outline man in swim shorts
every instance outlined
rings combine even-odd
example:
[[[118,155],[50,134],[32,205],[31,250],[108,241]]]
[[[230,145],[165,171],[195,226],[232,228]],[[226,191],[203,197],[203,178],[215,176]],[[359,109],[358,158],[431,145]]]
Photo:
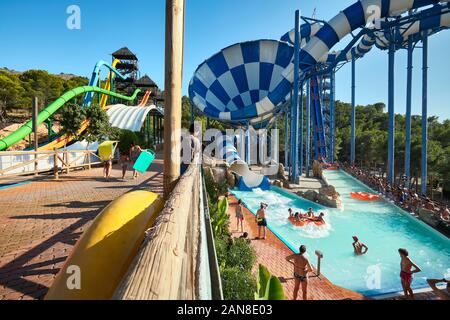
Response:
[[[421,272],[421,269],[417,265],[413,263],[409,257],[409,252],[405,249],[402,248],[398,250],[401,258],[401,270],[400,274],[401,282],[404,292],[406,298],[414,299],[414,294],[411,286],[413,279],[413,274]]]
[[[353,241],[354,239],[353,246],[355,254],[356,255],[363,255],[367,253],[368,249],[368,248],[365,244],[360,242],[358,237],[357,236],[353,236]]]
[[[267,225],[266,216],[265,217],[266,212],[267,204],[261,203],[260,209],[257,212],[256,216],[256,220],[258,227],[258,238],[256,239],[261,239],[261,231],[263,231],[263,237],[265,241],[266,237],[266,229]]]
[[[303,300],[307,300],[308,278],[308,273],[313,271],[313,270],[308,259],[305,255],[306,251],[306,246],[302,245],[299,249],[299,254],[294,254],[286,257],[286,260],[294,265],[294,271],[295,285],[293,295],[293,300],[297,300],[298,293],[301,284]]]

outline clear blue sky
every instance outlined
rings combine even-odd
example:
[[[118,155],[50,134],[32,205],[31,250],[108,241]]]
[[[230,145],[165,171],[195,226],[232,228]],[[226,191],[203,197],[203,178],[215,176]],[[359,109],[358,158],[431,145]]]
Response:
[[[0,52],[0,65],[21,71],[34,68],[47,70],[53,73],[65,72],[89,77],[96,62],[101,59],[110,61],[112,52],[123,46],[127,46],[138,55],[142,74],[147,73],[162,87],[164,82],[164,0],[128,0],[124,1],[108,0],[37,0],[1,0],[0,5],[0,38],[3,46]],[[265,38],[278,39],[293,26],[294,10],[301,9],[303,15],[311,15],[316,6],[318,18],[328,20],[354,2],[354,0],[310,0],[306,1],[292,0],[187,0],[185,47],[185,67],[183,93],[187,94],[187,85],[197,65],[221,49],[238,42]],[[450,71],[450,29],[430,38],[429,111],[431,115],[437,115],[442,119],[450,118],[450,91],[448,75]],[[364,104],[387,101],[387,54],[376,49],[357,62],[357,104]],[[406,84],[406,52],[398,52],[396,67],[396,113],[404,113]],[[419,115],[421,108],[421,50],[415,50],[413,112]],[[337,75],[337,99],[350,102],[350,65],[346,65]],[[81,7],[82,30],[67,30],[66,25],[66,8],[73,3]],[[343,48],[343,42],[332,49]]]

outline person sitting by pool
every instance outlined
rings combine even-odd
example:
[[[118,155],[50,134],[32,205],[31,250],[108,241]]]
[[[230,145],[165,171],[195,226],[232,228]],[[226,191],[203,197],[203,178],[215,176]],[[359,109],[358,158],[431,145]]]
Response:
[[[439,299],[444,300],[450,300],[450,281],[449,281],[444,278],[442,279],[427,279],[427,282]],[[441,290],[436,285],[440,283],[446,283],[446,288]]]
[[[406,298],[414,299],[414,294],[411,286],[413,279],[413,274],[421,272],[421,269],[417,265],[413,263],[409,257],[409,253],[406,249],[400,248],[398,251],[401,258],[401,270],[400,274],[401,282],[404,292]]]
[[[354,239],[353,246],[355,254],[356,255],[363,255],[367,253],[368,249],[368,248],[365,244],[360,242],[358,237],[357,236],[353,236],[353,241]]]
[[[445,207],[445,210],[444,208],[441,210],[440,217],[443,221],[448,222],[450,222],[450,212],[448,208],[449,207]]]

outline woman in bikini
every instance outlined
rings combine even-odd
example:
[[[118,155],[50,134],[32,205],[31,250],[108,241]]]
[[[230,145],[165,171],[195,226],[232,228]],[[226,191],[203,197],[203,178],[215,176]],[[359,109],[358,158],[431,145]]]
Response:
[[[286,260],[294,265],[294,271],[295,285],[293,295],[293,300],[297,300],[298,293],[301,284],[303,300],[307,300],[308,278],[308,273],[313,271],[313,270],[308,259],[305,255],[306,251],[306,246],[302,245],[299,249],[299,254],[294,254],[287,257],[286,256]]]
[[[417,265],[413,263],[409,257],[409,254],[407,250],[402,248],[398,250],[401,258],[401,269],[400,276],[402,285],[404,292],[406,298],[414,299],[414,295],[411,286],[413,279],[413,274],[421,272],[421,269]]]

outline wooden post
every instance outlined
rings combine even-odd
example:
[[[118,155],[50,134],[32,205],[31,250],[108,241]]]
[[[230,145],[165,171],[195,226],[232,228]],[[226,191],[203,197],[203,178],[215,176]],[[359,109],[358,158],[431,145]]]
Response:
[[[58,149],[56,148],[54,148],[54,157],[53,155],[54,163],[54,175],[56,180],[60,179],[59,178],[59,174],[58,161]]]
[[[66,174],[69,174],[69,169],[70,171],[69,164],[68,152],[66,149],[64,152],[64,158],[66,169]]]
[[[32,103],[32,123],[33,131],[34,135],[33,142],[34,151],[37,152],[38,150],[38,98],[34,96]],[[34,166],[35,176],[39,174],[37,172],[38,168],[38,161],[35,161]],[[35,153],[34,157],[36,160],[37,156],[37,153]]]
[[[89,151],[87,152],[88,162],[88,169],[91,170],[91,152]]]
[[[182,100],[182,83],[184,44],[184,14],[185,0],[166,0],[166,15],[165,62],[165,111],[164,126],[165,130],[164,167],[164,194],[166,199],[173,189],[180,176],[181,153],[181,122]]]

